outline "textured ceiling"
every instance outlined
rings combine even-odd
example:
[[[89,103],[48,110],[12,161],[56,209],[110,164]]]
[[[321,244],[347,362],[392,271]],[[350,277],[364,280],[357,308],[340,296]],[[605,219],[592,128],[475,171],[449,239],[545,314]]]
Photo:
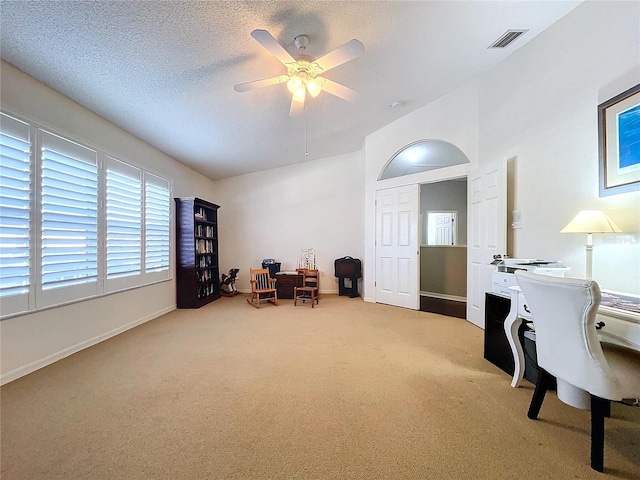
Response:
[[[6,61],[212,179],[222,178],[360,150],[365,136],[450,91],[492,67],[580,3],[567,1],[498,2],[480,1],[372,2],[350,1],[250,2],[186,1],[0,1],[0,54]],[[233,84],[284,74],[286,68],[249,35],[253,29],[266,29],[294,55],[293,38],[303,33],[312,41],[305,53],[317,58],[355,37],[365,44],[365,55],[327,72],[326,77],[357,90],[362,98],[354,105],[324,92],[308,103],[308,157],[305,157],[305,115],[289,118],[290,94],[284,83],[243,93],[233,92]],[[506,50],[486,49],[490,44],[509,29],[530,29]],[[389,108],[397,100],[401,106]]]

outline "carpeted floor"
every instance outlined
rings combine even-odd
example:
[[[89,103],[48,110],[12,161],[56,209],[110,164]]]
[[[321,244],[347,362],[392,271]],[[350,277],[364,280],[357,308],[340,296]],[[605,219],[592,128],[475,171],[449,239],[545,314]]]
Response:
[[[511,389],[509,376],[482,358],[483,333],[465,320],[363,302],[359,299],[324,295],[318,308],[295,306],[291,300],[255,309],[246,304],[245,297],[223,298],[199,310],[177,310],[1,387],[1,480],[66,479],[604,479],[589,467],[590,413],[566,406],[549,393],[537,422],[525,418],[533,386]],[[640,409],[614,404],[606,425],[605,478],[640,479]]]

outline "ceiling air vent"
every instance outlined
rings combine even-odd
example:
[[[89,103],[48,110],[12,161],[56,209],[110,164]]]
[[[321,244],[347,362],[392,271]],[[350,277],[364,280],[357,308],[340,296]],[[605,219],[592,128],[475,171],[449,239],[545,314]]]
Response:
[[[529,30],[527,29],[523,30],[509,30],[491,45],[487,48],[505,48],[508,46],[523,34]]]

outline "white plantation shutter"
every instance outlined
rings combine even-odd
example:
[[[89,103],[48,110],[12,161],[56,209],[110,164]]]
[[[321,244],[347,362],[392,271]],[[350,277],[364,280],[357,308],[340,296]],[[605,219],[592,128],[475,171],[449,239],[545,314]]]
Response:
[[[0,113],[0,295],[3,313],[13,313],[28,309],[28,294],[30,290],[30,229],[31,147],[30,125]]]
[[[106,166],[106,267],[108,290],[139,284],[141,278],[121,278],[140,275],[142,266],[142,173],[139,169],[114,159],[107,157]]]
[[[74,287],[67,292],[49,296],[43,295],[43,304],[50,304],[86,296],[97,293],[98,263],[97,235],[98,231],[98,183],[97,152],[47,132],[41,131],[41,243],[41,291]]]
[[[0,319],[166,280],[171,278],[171,182],[97,150],[50,131],[45,127],[0,111]]]
[[[169,232],[170,226],[170,186],[168,181],[159,177],[146,173],[145,179],[145,274],[162,273],[157,278],[168,278],[170,254]]]

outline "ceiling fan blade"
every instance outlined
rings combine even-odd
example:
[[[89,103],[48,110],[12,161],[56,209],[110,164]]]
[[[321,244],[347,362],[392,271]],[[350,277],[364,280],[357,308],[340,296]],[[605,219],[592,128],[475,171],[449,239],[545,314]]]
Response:
[[[305,94],[303,93],[301,97],[301,100],[296,98],[296,95],[293,95],[290,110],[290,117],[296,116],[300,114],[304,111]]]
[[[295,60],[285,49],[268,31],[257,29],[251,32],[251,36],[273,55],[284,64],[295,62]]]
[[[364,53],[364,45],[358,39],[353,39],[321,57],[314,62],[319,65],[323,72],[340,65],[357,57]]]
[[[360,99],[360,94],[354,90],[350,89],[350,88],[325,78],[324,79],[324,83],[321,90],[348,101],[352,102],[356,102]]]
[[[281,76],[274,77],[248,82],[238,84],[234,85],[233,89],[237,92],[245,92],[251,90],[281,83],[288,81],[289,77],[288,75],[279,75]]]

